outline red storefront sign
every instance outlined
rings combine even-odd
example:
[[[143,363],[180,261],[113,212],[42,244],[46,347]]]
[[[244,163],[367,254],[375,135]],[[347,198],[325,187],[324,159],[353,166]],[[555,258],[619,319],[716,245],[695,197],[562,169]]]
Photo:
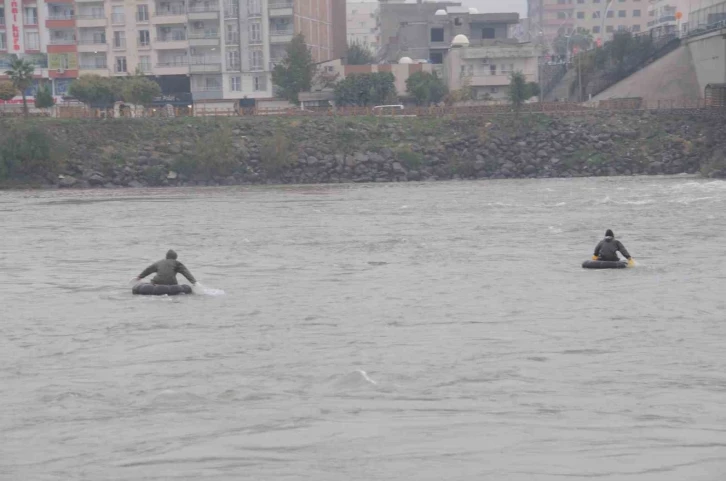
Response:
[[[11,0],[12,26],[12,35],[13,45],[12,49],[19,52],[21,50],[20,41],[20,29],[18,23],[18,13],[19,13],[17,0]]]

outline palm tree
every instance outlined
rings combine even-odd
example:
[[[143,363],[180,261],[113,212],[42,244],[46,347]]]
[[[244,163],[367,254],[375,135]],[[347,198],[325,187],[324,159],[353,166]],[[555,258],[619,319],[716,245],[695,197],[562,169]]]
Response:
[[[15,56],[10,63],[10,68],[5,73],[9,76],[10,80],[16,89],[20,91],[23,101],[24,116],[28,116],[28,109],[26,96],[25,92],[32,84],[35,67],[33,63],[26,61]]]

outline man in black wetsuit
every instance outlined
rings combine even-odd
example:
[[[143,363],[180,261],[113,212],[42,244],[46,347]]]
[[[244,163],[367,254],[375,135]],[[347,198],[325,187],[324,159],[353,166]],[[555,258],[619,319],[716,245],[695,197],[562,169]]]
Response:
[[[152,273],[157,273],[150,283],[158,285],[177,285],[176,274],[180,273],[193,284],[197,284],[195,278],[185,266],[181,262],[177,261],[177,255],[175,251],[169,250],[166,255],[166,258],[155,263],[146,268],[135,280],[140,280]]]
[[[598,243],[594,251],[593,260],[612,261],[618,261],[620,260],[617,253],[619,252],[628,260],[628,264],[633,265],[634,261],[629,253],[622,243],[614,238],[613,230],[607,229],[605,234],[605,238]]]

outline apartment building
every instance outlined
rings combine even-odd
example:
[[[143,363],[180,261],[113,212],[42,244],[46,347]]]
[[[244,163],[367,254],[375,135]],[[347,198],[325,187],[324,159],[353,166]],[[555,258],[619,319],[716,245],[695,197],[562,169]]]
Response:
[[[347,40],[349,44],[357,43],[368,47],[373,55],[378,52],[380,39],[380,6],[378,1],[352,0],[347,1]]]
[[[466,85],[470,86],[476,99],[488,99],[499,100],[507,98],[510,81],[510,75],[514,72],[521,72],[528,82],[539,82],[538,60],[541,55],[540,47],[531,43],[513,43],[494,40],[472,45],[467,37],[459,34],[454,40],[444,62],[444,77],[450,90],[457,90]]]
[[[463,7],[460,2],[427,2],[423,3],[382,3],[380,16],[381,20],[381,57],[394,63],[404,56],[417,60],[424,60],[441,65],[453,39],[458,35],[465,35],[473,45],[495,39],[507,40],[510,26],[519,23],[519,15],[515,13],[479,13],[476,9]],[[516,39],[508,39],[514,43]]]
[[[541,39],[544,44],[551,47],[553,41],[560,34],[569,34],[579,28],[583,28],[590,31],[594,39],[602,42],[611,39],[614,33],[618,31],[629,31],[635,33],[647,31],[648,5],[648,0],[528,0],[528,17],[531,23],[529,27],[535,31],[533,38]]]
[[[655,36],[687,32],[688,28],[689,16],[692,2],[689,0],[650,0],[648,7],[647,29]]]
[[[286,45],[296,33],[303,32],[316,61],[329,60],[345,49],[345,23],[340,21],[340,11],[345,15],[345,0],[143,0],[132,2],[109,0],[5,0],[0,10],[0,63],[7,63],[10,53],[25,56],[36,54],[47,59],[43,64],[48,67],[38,75],[53,79],[55,94],[63,95],[71,81],[81,75],[124,76],[138,72],[157,78],[165,94],[183,90],[190,92],[194,101],[230,101],[273,97],[271,70],[283,57]],[[335,14],[338,20],[334,28]]]

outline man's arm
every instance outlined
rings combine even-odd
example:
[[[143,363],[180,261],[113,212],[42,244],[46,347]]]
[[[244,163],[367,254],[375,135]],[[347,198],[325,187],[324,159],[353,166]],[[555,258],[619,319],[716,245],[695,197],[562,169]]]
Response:
[[[596,246],[595,250],[594,251],[594,256],[599,256],[599,253],[601,249],[602,245],[604,241],[602,239]]]
[[[177,267],[178,272],[184,276],[187,280],[193,284],[196,284],[196,280],[189,270],[180,262],[178,262]]]
[[[158,270],[157,263],[154,263],[148,267],[143,271],[141,273],[137,278],[137,279],[141,279],[157,271]]]
[[[618,249],[623,256],[627,259],[629,259],[632,257],[624,246],[620,241],[617,241],[617,245]]]

